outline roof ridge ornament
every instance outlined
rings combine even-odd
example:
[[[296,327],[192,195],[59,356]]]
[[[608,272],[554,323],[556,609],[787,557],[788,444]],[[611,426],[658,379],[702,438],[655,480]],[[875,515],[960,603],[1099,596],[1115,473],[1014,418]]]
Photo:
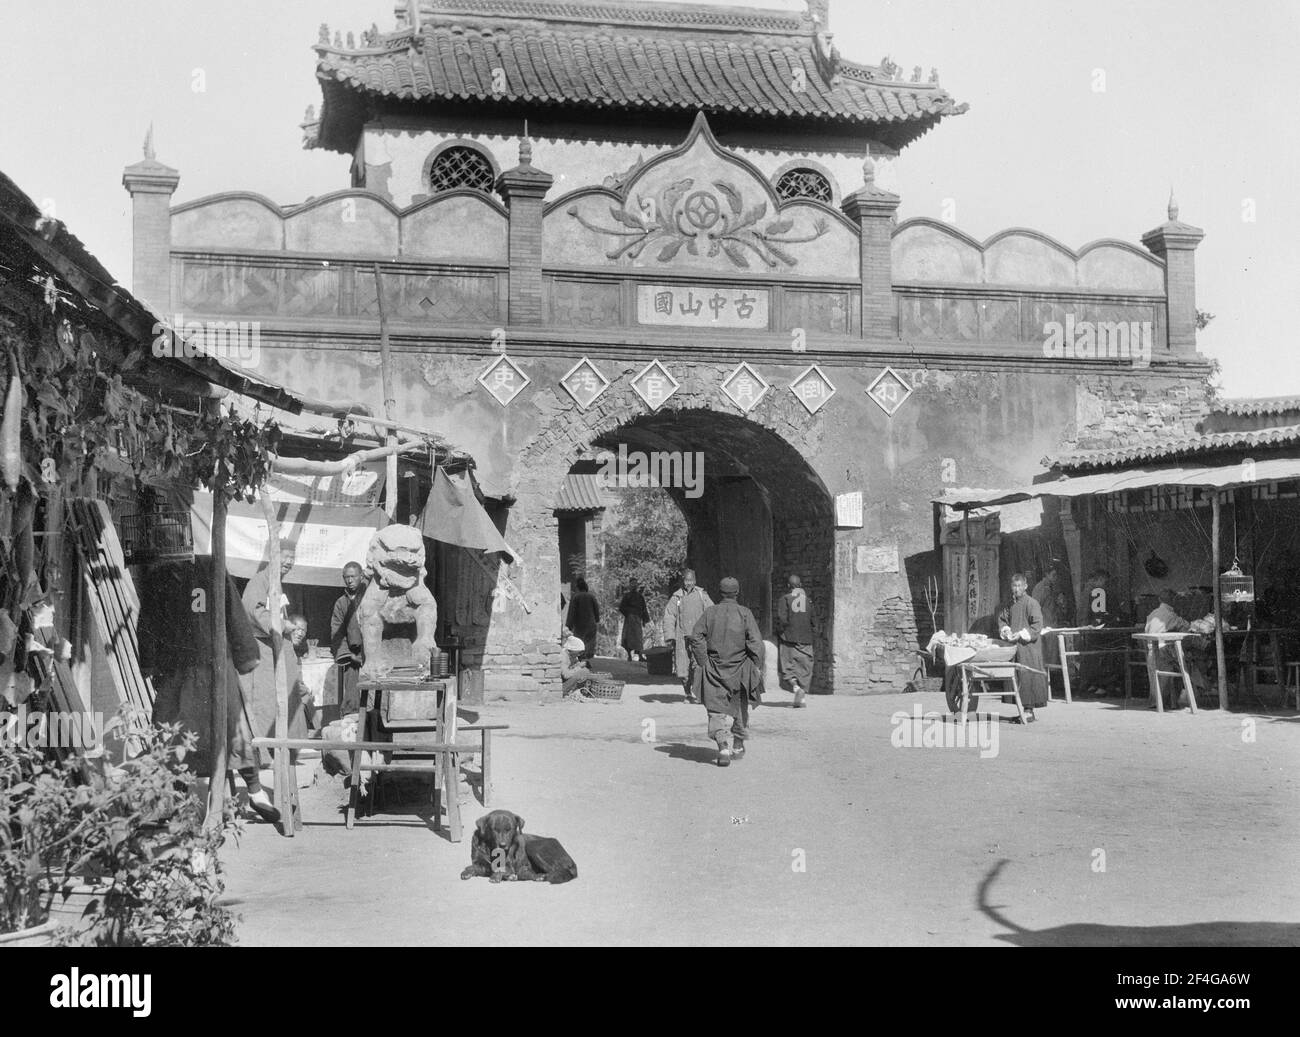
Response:
[[[1175,223],[1179,221],[1180,210],[1174,193],[1174,189],[1171,184],[1170,196],[1167,210],[1169,221]]]
[[[143,145],[143,156],[146,161],[152,162],[156,161],[156,153],[154,143],[154,127],[150,122]]]

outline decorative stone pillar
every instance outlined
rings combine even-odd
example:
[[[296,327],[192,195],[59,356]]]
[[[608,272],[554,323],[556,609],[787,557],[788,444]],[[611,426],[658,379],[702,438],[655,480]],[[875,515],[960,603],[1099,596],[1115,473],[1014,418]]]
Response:
[[[1141,241],[1153,254],[1165,262],[1168,339],[1170,352],[1177,354],[1191,354],[1196,352],[1197,316],[1195,281],[1195,251],[1206,234],[1202,229],[1180,222],[1178,204],[1171,195],[1168,213],[1168,222],[1144,235]]]
[[[509,323],[513,325],[543,323],[542,277],[542,216],[545,196],[555,181],[552,176],[531,166],[532,144],[525,138],[520,145],[520,165],[501,174],[497,184],[509,210]]]
[[[165,317],[171,320],[171,199],[178,186],[180,177],[178,172],[156,160],[151,127],[144,143],[144,160],[124,169],[123,184],[132,197],[133,219],[133,255],[132,292]]]
[[[875,162],[869,157],[864,164],[864,186],[844,200],[842,207],[847,215],[858,224],[860,232],[862,299],[862,334],[865,339],[898,339],[897,307],[893,291],[892,272],[892,237],[901,197],[875,186]]]

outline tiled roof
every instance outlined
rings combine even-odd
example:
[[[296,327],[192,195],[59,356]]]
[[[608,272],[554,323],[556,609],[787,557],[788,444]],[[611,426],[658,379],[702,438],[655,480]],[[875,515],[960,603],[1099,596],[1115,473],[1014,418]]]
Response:
[[[1227,415],[1242,416],[1268,415],[1300,410],[1300,396],[1288,396],[1286,397],[1258,398],[1243,398],[1225,399],[1213,408],[1215,412]]]
[[[932,75],[924,82],[918,68],[909,82],[888,59],[876,68],[844,61],[809,16],[787,12],[671,4],[604,3],[599,0],[449,0],[423,6],[419,32],[364,33],[359,49],[324,29],[316,50],[324,100],[321,116],[304,124],[308,145],[352,153],[365,113],[364,99],[468,101],[499,104],[577,107],[628,112],[649,110],[791,118],[849,126],[871,125],[898,147],[912,141],[946,116],[964,113]]]
[[[607,506],[600,476],[591,474],[572,474],[567,476],[558,496],[554,510],[558,512],[584,512],[604,510]]]
[[[1300,444],[1300,424],[1259,430],[1190,435],[1155,441],[1134,447],[1076,451],[1062,456],[1054,461],[1048,459],[1043,462],[1045,466],[1068,470],[1108,467],[1150,461],[1170,461],[1215,451],[1282,447]]]

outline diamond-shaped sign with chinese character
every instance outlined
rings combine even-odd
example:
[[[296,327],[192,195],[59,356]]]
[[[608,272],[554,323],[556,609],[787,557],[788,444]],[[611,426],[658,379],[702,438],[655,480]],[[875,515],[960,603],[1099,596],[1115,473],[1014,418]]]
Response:
[[[639,373],[632,383],[634,389],[652,411],[660,409],[679,388],[680,384],[659,361],[655,360]]]
[[[811,414],[816,414],[830,399],[838,391],[817,365],[813,365],[800,374],[791,385],[791,391]]]
[[[894,415],[913,391],[912,385],[891,368],[886,368],[867,390],[867,394],[890,416]]]
[[[532,380],[506,354],[502,354],[495,359],[478,379],[480,383],[502,406],[509,406]]]
[[[611,383],[585,356],[581,361],[572,368],[561,380],[561,385],[569,394],[583,411],[590,407],[606,390]]]
[[[748,414],[759,404],[771,387],[763,377],[746,363],[742,362],[728,377],[723,383],[723,392],[743,413]]]

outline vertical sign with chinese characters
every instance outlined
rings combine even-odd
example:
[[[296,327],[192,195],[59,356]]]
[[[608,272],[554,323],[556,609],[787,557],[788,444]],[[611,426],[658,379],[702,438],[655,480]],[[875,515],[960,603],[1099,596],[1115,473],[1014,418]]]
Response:
[[[694,327],[699,328],[714,327],[767,331],[769,326],[769,292],[764,289],[741,289],[650,285],[638,285],[637,322],[644,325]]]

